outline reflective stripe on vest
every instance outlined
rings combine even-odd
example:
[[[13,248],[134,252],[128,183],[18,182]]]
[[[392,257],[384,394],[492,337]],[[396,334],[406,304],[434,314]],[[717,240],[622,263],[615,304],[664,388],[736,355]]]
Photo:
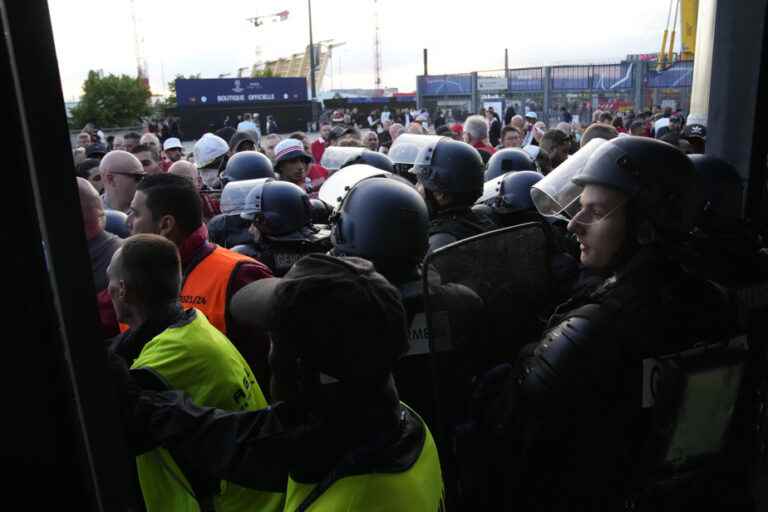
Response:
[[[443,483],[437,449],[428,428],[424,425],[426,431],[423,445],[418,458],[411,468],[401,473],[375,473],[345,477],[336,481],[308,507],[308,512],[393,512],[437,512],[443,503]],[[316,485],[314,484],[302,484],[289,477],[284,512],[295,512]]]
[[[223,333],[227,334],[226,323],[226,310],[228,294],[232,278],[239,265],[245,262],[253,262],[251,258],[217,246],[213,252],[200,261],[186,278],[180,294],[181,305],[185,308],[194,307],[202,311],[213,325]]]

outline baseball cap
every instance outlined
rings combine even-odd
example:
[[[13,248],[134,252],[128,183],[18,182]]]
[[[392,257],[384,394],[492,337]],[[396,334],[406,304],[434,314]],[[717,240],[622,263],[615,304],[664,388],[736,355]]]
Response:
[[[534,119],[538,119],[537,115],[535,111],[529,111],[525,113],[524,117]]]
[[[107,152],[106,145],[99,143],[93,143],[85,147],[86,158],[94,158],[103,157]]]
[[[176,149],[183,149],[183,146],[179,138],[171,137],[164,141],[163,146],[163,150]]]
[[[308,163],[312,162],[312,157],[306,153],[302,142],[296,139],[289,138],[282,141],[275,146],[275,166],[279,165],[282,161],[298,158],[303,158]]]
[[[235,152],[241,143],[246,141],[250,141],[254,145],[254,149],[259,147],[259,138],[258,133],[252,130],[246,130],[244,131],[238,131],[232,135],[229,141],[230,152],[231,151]]]
[[[196,164],[199,170],[204,168],[212,163],[217,158],[225,154],[229,151],[229,146],[225,140],[218,136],[211,133],[206,133],[195,143],[194,150],[194,154],[196,158]]]
[[[308,255],[297,261],[283,278],[265,278],[246,285],[233,296],[231,306],[232,317],[249,327],[269,330],[280,335],[273,337],[273,343],[292,343],[296,352],[309,367],[341,381],[372,381],[388,377],[397,360],[409,349],[408,332],[405,313],[399,293],[382,275],[377,272],[370,261],[354,257],[338,257],[317,253]]]
[[[694,138],[698,138],[706,140],[706,127],[701,124],[690,124],[685,126],[681,133],[680,137],[686,139]]]

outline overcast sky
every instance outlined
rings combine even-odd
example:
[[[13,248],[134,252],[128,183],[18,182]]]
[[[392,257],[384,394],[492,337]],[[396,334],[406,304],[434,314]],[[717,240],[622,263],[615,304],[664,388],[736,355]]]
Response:
[[[666,20],[670,0],[486,0],[482,1],[440,0],[378,0],[378,9],[383,69],[381,85],[415,92],[417,75],[423,72],[422,49],[429,49],[429,74],[503,69],[505,48],[509,49],[510,67],[553,64],[617,62],[630,53],[658,52]],[[299,53],[308,43],[307,0],[49,0],[63,91],[67,101],[78,98],[89,69],[101,69],[106,73],[136,75],[136,56],[130,4],[134,6],[153,93],[163,94],[174,75],[201,73],[203,78],[214,78],[226,73],[235,76],[238,68],[253,65],[259,50],[264,61]],[[312,0],[313,37],[316,42],[329,39],[346,43],[334,50],[332,63],[323,88],[374,88],[374,0]],[[287,21],[269,22],[256,29],[246,18],[274,13],[289,10]]]

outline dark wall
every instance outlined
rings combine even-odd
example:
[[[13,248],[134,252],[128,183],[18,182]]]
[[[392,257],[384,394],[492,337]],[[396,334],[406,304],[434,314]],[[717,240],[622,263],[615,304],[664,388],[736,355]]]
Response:
[[[280,133],[289,133],[295,131],[307,131],[307,124],[312,120],[312,102],[302,102],[300,103],[281,103],[249,105],[241,105],[229,107],[185,107],[167,110],[167,114],[179,117],[183,140],[199,139],[203,133],[221,128],[226,117],[229,116],[232,126],[236,128],[237,116],[247,113],[259,113],[262,134],[265,134],[266,115],[272,115],[277,122]]]

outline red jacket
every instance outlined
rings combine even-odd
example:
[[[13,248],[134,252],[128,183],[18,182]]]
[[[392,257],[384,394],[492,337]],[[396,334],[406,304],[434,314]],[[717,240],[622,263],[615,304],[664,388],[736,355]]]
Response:
[[[320,164],[325,148],[325,140],[321,137],[316,140],[311,144],[310,149],[313,157],[315,161],[315,163]]]
[[[307,191],[311,198],[317,198],[319,189],[328,177],[329,173],[327,169],[316,163],[311,163],[309,167],[307,174],[311,181],[311,190]]]
[[[476,148],[479,151],[484,151],[490,154],[494,154],[496,150],[491,146],[484,143],[486,142],[480,141],[481,142],[476,142],[471,145]]]

